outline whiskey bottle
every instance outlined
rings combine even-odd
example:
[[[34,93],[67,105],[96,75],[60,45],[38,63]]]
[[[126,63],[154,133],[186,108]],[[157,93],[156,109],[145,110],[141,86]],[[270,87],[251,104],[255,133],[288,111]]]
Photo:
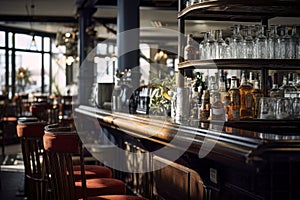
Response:
[[[211,119],[214,120],[218,120],[225,121],[225,111],[224,104],[221,102],[220,97],[220,93],[215,93],[214,96],[214,102],[211,106]]]
[[[228,94],[227,89],[226,91],[226,86],[224,78],[225,78],[224,76],[220,76],[219,79],[219,90],[220,96],[222,103],[225,99],[225,98]]]
[[[199,119],[202,120],[207,120],[209,118],[210,114],[210,105],[209,98],[210,100],[210,95],[208,90],[204,90],[203,93],[202,97],[200,110],[199,113]]]
[[[184,59],[185,61],[192,60],[196,60],[197,54],[197,48],[195,47],[195,43],[193,39],[192,38],[192,34],[189,34],[187,37],[187,44],[184,48]]]
[[[272,88],[269,92],[269,96],[272,97],[281,97],[285,96],[283,94],[283,90],[280,90],[278,86],[278,75],[279,74],[275,73],[273,75],[273,81]]]
[[[254,104],[252,92],[252,87],[247,81],[246,76],[246,72],[242,72],[241,83],[240,87],[239,85],[240,99],[240,119],[249,119],[254,117]]]
[[[235,76],[234,75],[231,79],[231,85],[229,90],[228,93],[230,103],[229,104],[228,111],[227,116],[228,114],[228,121],[239,120],[240,120],[240,94],[239,90],[237,86],[237,80]]]
[[[254,118],[257,118],[258,114],[258,107],[261,96],[262,98],[263,96],[262,92],[259,86],[259,81],[256,79],[255,79],[253,88],[251,92],[252,92],[254,104]]]
[[[285,76],[284,75],[283,81],[283,85],[279,88],[283,91],[284,97],[294,97],[294,95],[297,95],[297,89],[294,84],[293,81],[293,77],[292,73],[289,73],[288,76],[289,77]]]

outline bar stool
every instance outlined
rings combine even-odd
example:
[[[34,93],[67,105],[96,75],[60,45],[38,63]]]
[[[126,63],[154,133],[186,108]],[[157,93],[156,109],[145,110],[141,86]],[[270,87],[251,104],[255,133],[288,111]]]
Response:
[[[44,152],[42,139],[43,135],[44,126],[47,125],[43,122],[39,122],[37,118],[32,117],[26,118],[27,117],[18,119],[17,130],[17,134],[20,139],[25,170],[25,193],[28,199],[33,199],[40,200],[49,199],[48,182],[48,173],[46,172]]]
[[[99,178],[111,178],[112,176],[112,172],[108,167],[97,165],[85,164],[84,167],[85,171],[84,169],[86,179]],[[47,131],[56,130],[60,129],[58,130],[63,131],[70,131],[73,129],[70,127],[65,127],[61,125],[63,124],[50,124],[45,127],[46,132]],[[75,180],[81,180],[81,166],[77,164],[74,164],[73,167],[74,176]]]
[[[44,147],[46,152],[49,171],[51,175],[51,187],[53,190],[54,199],[77,199],[82,198],[86,199],[88,197],[102,195],[125,194],[125,184],[121,181],[116,179],[110,178],[100,178],[86,179],[84,171],[83,157],[82,152],[82,146],[80,145],[80,141],[76,131],[73,131],[68,128],[50,128],[46,126],[45,129],[45,133],[43,137],[44,143]],[[72,161],[72,155],[80,153],[80,157],[81,161],[80,165],[81,171],[81,177],[82,177],[80,181],[75,181],[73,166]]]

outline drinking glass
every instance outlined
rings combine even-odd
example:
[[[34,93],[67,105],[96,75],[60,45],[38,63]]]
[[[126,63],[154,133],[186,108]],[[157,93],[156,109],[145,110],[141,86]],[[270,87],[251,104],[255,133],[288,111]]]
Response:
[[[293,110],[293,118],[296,119],[300,119],[300,97],[294,97],[293,100],[293,106],[292,104]]]
[[[293,106],[291,98],[278,98],[276,104],[276,119],[291,119],[292,117],[293,110]]]
[[[200,42],[199,47],[199,49],[200,59],[203,60],[207,59],[206,54],[206,48],[207,44],[208,34],[206,31],[204,34],[204,39]]]
[[[280,49],[279,47],[280,51],[280,59],[285,59],[286,57],[286,44],[285,46],[286,42],[285,33],[285,28],[281,26],[280,29]]]
[[[224,52],[226,49],[227,44],[226,43],[222,36],[222,30],[218,30],[216,31],[217,35],[217,39],[216,54],[216,58],[219,59],[223,59],[224,57]]]
[[[215,32],[216,31],[212,30],[208,33],[207,46],[206,52],[207,54],[207,59],[215,59],[216,57],[216,49],[217,43],[215,39]]]
[[[246,33],[245,37],[243,41],[243,58],[253,58],[254,56],[254,43],[252,35],[252,27],[250,26],[248,26],[245,31]]]
[[[243,49],[243,37],[240,32],[240,25],[235,25],[233,31],[233,38],[231,46],[232,53],[230,54],[232,54],[232,58],[241,58],[244,56],[242,55]]]
[[[300,38],[297,32],[297,26],[295,25],[293,25],[292,29],[292,33],[293,49],[293,59],[294,59],[298,58],[299,48],[299,42]]]
[[[262,59],[268,58],[267,55],[267,37],[265,35],[265,27],[264,25],[260,25],[258,30],[258,34],[256,40],[256,53],[257,53],[256,57],[259,58],[264,58]]]
[[[258,118],[261,119],[275,119],[276,105],[276,98],[268,97],[261,97],[259,102],[258,113]]]
[[[278,34],[278,26],[276,25],[274,25],[271,27],[272,33],[273,31],[272,36],[272,42],[274,53],[274,57],[272,58],[279,59],[280,59],[280,36]]]
[[[288,59],[293,59],[294,55],[293,56],[294,48],[295,48],[293,42],[293,40],[291,36],[288,32],[289,32],[289,27],[287,26],[285,26],[284,36],[283,36],[285,40],[285,58]]]

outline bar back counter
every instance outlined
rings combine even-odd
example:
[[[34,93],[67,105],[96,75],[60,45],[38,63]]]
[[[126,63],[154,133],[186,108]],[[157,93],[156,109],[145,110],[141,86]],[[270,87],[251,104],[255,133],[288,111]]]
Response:
[[[212,122],[208,125],[202,123],[190,122],[186,125],[173,123],[171,119],[145,116],[130,115],[125,113],[111,112],[87,106],[79,106],[75,111],[75,121],[76,127],[88,149],[96,158],[98,153],[106,155],[106,159],[125,162],[128,168],[120,169],[116,166],[111,165],[115,169],[115,175],[121,178],[133,192],[141,194],[150,199],[297,199],[300,195],[300,138],[299,134],[300,126],[298,122],[272,124],[267,127],[263,121],[254,121],[247,125]],[[101,139],[95,140],[95,134],[99,139],[104,133],[110,140],[110,144],[123,151],[118,154],[110,154],[96,150],[97,145]],[[136,170],[128,170],[130,165]]]

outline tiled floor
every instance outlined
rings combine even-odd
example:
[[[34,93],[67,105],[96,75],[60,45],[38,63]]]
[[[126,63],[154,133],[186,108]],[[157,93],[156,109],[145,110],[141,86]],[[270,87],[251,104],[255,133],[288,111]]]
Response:
[[[23,194],[24,184],[24,167],[22,162],[21,149],[20,144],[16,144],[12,145],[7,145],[5,149],[6,152],[6,156],[3,162],[4,164],[1,165],[0,178],[1,183],[0,194],[0,200],[19,200],[26,199]],[[2,156],[1,159],[2,161]]]

